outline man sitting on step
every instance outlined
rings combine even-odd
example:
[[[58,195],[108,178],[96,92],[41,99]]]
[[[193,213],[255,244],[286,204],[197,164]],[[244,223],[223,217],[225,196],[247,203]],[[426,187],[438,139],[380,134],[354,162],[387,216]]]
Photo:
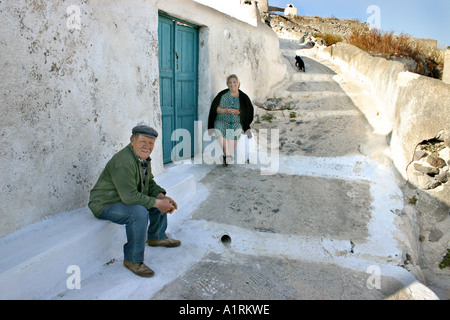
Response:
[[[176,201],[165,195],[166,191],[155,182],[151,170],[150,157],[158,134],[155,129],[144,125],[140,125],[133,128],[129,144],[110,159],[90,193],[89,208],[97,218],[111,221],[115,223],[125,225],[127,242],[124,246],[124,265],[130,270],[141,277],[151,277],[155,272],[143,263],[146,238],[149,246],[178,247],[181,241],[167,238],[165,232],[167,228],[167,214],[173,213],[177,208]]]

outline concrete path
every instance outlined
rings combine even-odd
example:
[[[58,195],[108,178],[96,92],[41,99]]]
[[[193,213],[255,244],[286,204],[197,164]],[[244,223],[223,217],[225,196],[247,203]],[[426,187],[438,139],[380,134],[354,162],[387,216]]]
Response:
[[[182,241],[180,248],[147,248],[145,262],[157,272],[153,278],[143,279],[135,276],[123,267],[121,257],[106,263],[98,273],[82,282],[82,288],[61,293],[53,299],[233,299],[237,300],[280,299],[437,299],[436,295],[402,267],[407,249],[404,243],[407,236],[397,227],[396,219],[403,206],[403,196],[386,156],[388,152],[383,133],[375,133],[364,115],[364,103],[375,103],[365,91],[333,66],[317,58],[307,49],[301,50],[306,66],[306,73],[296,71],[294,59],[298,44],[281,41],[283,59],[288,67],[289,76],[273,90],[272,95],[289,105],[289,110],[277,111],[269,123],[266,111],[259,109],[259,122],[253,125],[255,136],[250,142],[250,158],[258,161],[224,166],[213,164],[176,164],[167,166],[167,172],[193,174],[198,182],[196,196],[169,218],[169,235]],[[267,131],[268,143],[264,144],[263,130]],[[253,144],[257,138],[259,145]]]

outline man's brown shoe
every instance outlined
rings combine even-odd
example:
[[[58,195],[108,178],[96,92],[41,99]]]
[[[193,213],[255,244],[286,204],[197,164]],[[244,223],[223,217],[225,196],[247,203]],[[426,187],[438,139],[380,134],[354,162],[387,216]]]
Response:
[[[143,277],[151,277],[155,274],[153,270],[151,269],[142,262],[138,263],[131,263],[124,259],[123,263],[125,267],[137,275]]]
[[[171,247],[177,247],[181,245],[181,241],[173,239],[167,238],[166,239],[160,240],[147,240],[148,245],[156,247],[156,246]]]

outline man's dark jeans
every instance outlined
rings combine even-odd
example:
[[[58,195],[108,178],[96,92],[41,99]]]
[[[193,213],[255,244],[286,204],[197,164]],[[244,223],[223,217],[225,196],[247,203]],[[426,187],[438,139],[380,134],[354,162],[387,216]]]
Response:
[[[144,262],[144,255],[146,240],[161,240],[167,238],[165,232],[167,228],[167,214],[161,212],[155,208],[147,209],[141,205],[127,205],[121,202],[109,205],[104,209],[99,218],[104,220],[108,220],[118,224],[125,225],[126,229],[127,242],[124,246],[124,258],[128,261],[134,263]],[[148,223],[150,219],[150,224]]]

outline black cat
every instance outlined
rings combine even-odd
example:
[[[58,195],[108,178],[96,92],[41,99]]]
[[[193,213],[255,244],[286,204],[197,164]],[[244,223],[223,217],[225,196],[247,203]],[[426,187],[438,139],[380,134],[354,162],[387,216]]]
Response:
[[[300,70],[304,72],[306,72],[304,63],[300,56],[296,55],[295,60],[296,60],[295,64],[299,69]]]

